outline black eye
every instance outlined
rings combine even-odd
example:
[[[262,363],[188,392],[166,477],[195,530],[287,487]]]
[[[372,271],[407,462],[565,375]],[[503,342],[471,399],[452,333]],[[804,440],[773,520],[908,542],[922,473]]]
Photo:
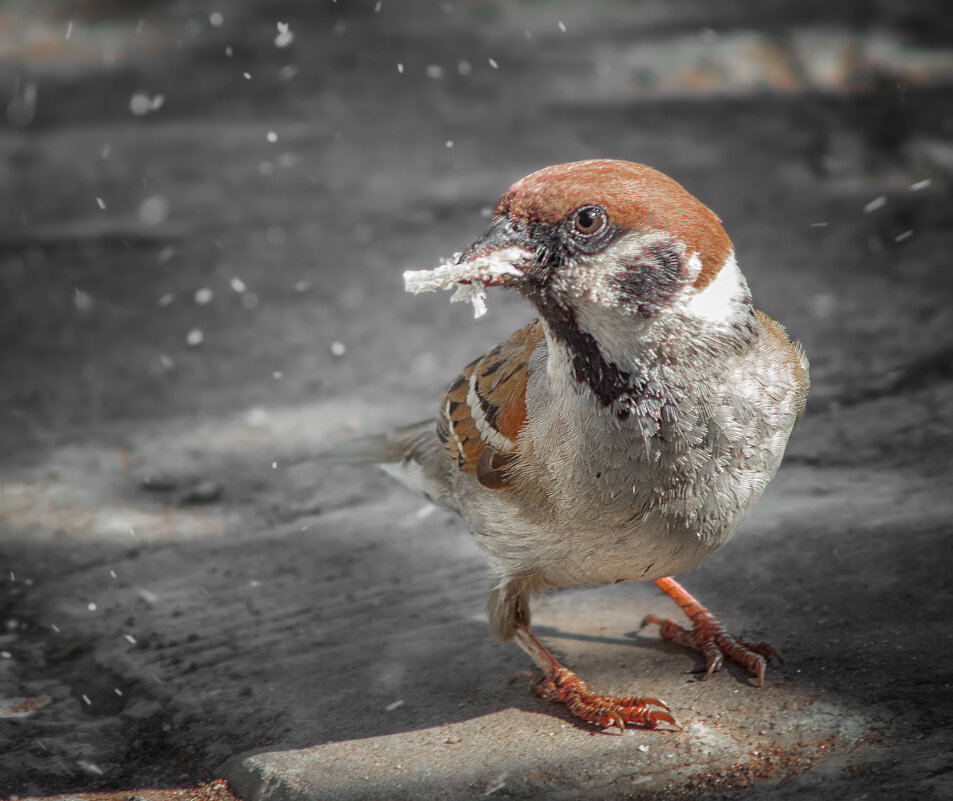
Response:
[[[605,212],[600,206],[585,206],[576,211],[574,219],[574,228],[576,232],[588,236],[592,235],[601,231],[607,225],[607,217]]]

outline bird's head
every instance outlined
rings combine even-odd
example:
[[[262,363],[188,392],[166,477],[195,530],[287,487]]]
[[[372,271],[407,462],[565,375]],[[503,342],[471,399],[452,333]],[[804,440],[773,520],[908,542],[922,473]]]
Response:
[[[516,270],[482,283],[515,288],[535,305],[548,328],[560,340],[575,333],[595,338],[605,356],[618,363],[631,361],[640,345],[664,350],[666,340],[710,338],[729,344],[735,336],[743,340],[750,335],[753,313],[747,286],[735,262],[732,244],[715,214],[671,178],[644,165],[618,160],[599,159],[549,166],[518,181],[496,202],[488,230],[462,255],[461,264],[508,252],[522,255],[511,263]],[[713,344],[697,342],[701,350],[712,350]]]

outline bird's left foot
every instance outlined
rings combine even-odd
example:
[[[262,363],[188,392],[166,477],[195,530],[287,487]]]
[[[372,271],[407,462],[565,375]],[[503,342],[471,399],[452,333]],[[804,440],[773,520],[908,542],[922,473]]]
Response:
[[[726,657],[753,673],[759,686],[763,684],[768,659],[774,658],[781,662],[781,654],[767,642],[751,642],[728,633],[722,623],[706,609],[691,615],[692,627],[691,631],[667,619],[654,615],[648,615],[643,621],[643,626],[652,623],[659,624],[661,637],[701,652],[706,664],[703,680],[707,680],[712,674],[722,668]]]
[[[657,623],[660,627],[660,633],[662,637],[701,652],[706,664],[704,681],[723,666],[725,656],[755,675],[758,685],[762,687],[768,658],[783,661],[779,652],[767,642],[752,642],[730,635],[720,621],[672,578],[655,579],[655,584],[680,605],[692,623],[692,631],[688,630],[670,620],[654,615],[647,615],[641,624]]]

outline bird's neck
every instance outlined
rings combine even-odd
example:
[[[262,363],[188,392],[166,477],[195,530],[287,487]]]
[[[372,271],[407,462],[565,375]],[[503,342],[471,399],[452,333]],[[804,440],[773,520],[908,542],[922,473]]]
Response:
[[[549,369],[554,379],[572,381],[581,389],[588,388],[602,407],[617,408],[628,399],[641,397],[659,382],[680,384],[693,380],[701,380],[732,354],[746,352],[757,335],[753,309],[746,282],[736,267],[730,281],[710,285],[703,293],[689,289],[669,307],[650,317],[623,316],[583,298],[576,298],[571,306],[553,302],[540,310],[550,356]],[[716,297],[704,295],[709,289]]]

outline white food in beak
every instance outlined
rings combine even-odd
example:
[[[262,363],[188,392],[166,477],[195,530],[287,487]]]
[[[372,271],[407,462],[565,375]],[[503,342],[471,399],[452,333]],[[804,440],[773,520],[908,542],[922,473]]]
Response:
[[[478,256],[463,262],[457,262],[461,254],[456,254],[447,262],[431,270],[410,270],[404,272],[405,291],[416,293],[441,289],[455,289],[450,302],[470,301],[474,307],[474,318],[480,318],[486,311],[486,301],[485,284],[506,275],[521,276],[522,272],[513,262],[526,261],[534,257],[531,252],[517,247],[510,247]]]

